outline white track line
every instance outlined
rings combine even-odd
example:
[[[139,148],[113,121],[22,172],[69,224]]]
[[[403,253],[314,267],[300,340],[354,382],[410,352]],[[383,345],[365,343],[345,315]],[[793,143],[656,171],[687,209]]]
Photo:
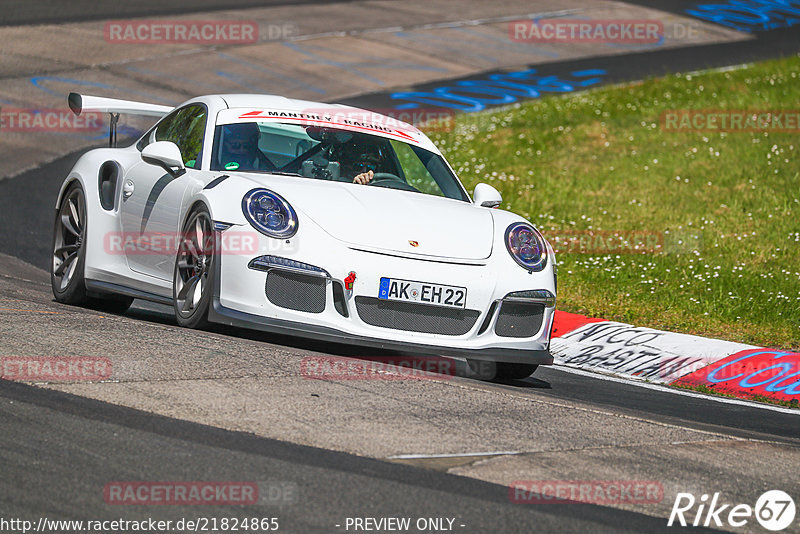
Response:
[[[448,458],[471,457],[496,456],[507,455],[518,455],[524,453],[521,451],[496,451],[492,452],[457,453],[445,454],[408,454],[389,456],[388,459],[425,459]]]
[[[557,365],[552,368],[565,372],[612,382],[622,383],[653,390],[728,404],[738,405],[794,415],[800,415],[800,409],[787,408],[738,399],[709,395],[657,384],[611,376],[594,372],[586,371],[561,365]]]

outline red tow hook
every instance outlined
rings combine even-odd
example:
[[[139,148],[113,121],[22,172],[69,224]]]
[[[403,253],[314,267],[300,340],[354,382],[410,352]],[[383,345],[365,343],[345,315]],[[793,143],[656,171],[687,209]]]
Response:
[[[356,279],[356,273],[354,272],[350,272],[349,274],[344,280],[345,289],[348,290],[352,290],[353,288],[354,283]]]

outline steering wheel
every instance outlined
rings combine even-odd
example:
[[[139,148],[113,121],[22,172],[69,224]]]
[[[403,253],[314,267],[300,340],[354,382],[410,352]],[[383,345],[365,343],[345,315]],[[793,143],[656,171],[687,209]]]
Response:
[[[372,179],[369,183],[369,185],[373,185],[378,187],[391,188],[408,191],[419,192],[419,190],[410,185],[406,181],[394,174],[381,172],[382,173],[374,173]]]

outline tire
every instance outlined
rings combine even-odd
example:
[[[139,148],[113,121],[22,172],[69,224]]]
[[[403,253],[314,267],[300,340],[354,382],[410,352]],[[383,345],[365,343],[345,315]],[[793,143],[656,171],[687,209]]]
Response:
[[[73,182],[64,193],[61,204],[56,212],[53,231],[51,267],[51,285],[56,302],[74,305],[85,305],[95,309],[111,313],[124,313],[130,306],[134,298],[121,295],[90,296],[87,292],[84,278],[86,249],[85,242],[88,219],[85,194],[79,182]]]
[[[474,375],[479,379],[488,381],[497,380],[520,380],[529,377],[535,372],[538,367],[536,364],[525,364],[502,362],[495,362],[471,359],[467,359],[468,366]]]
[[[180,243],[176,258],[173,277],[173,304],[176,320],[180,326],[195,329],[201,329],[209,326],[208,313],[213,292],[213,281],[216,268],[215,245],[215,234],[208,209],[204,205],[192,210],[181,230]]]
[[[53,231],[51,266],[51,285],[56,301],[67,304],[76,305],[86,304],[89,300],[87,294],[84,280],[86,221],[86,206],[85,195],[81,186],[78,182],[74,182],[65,192],[60,205],[56,212]]]
[[[519,364],[515,363],[497,362],[497,373],[496,375],[498,379],[524,379],[530,377],[535,372],[538,367],[536,364]]]

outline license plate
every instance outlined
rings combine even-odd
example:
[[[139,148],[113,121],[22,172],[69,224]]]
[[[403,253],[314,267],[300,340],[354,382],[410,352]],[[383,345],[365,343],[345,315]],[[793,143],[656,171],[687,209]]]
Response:
[[[398,279],[381,277],[378,299],[402,301],[457,308],[465,308],[467,289],[462,287],[428,283]]]

